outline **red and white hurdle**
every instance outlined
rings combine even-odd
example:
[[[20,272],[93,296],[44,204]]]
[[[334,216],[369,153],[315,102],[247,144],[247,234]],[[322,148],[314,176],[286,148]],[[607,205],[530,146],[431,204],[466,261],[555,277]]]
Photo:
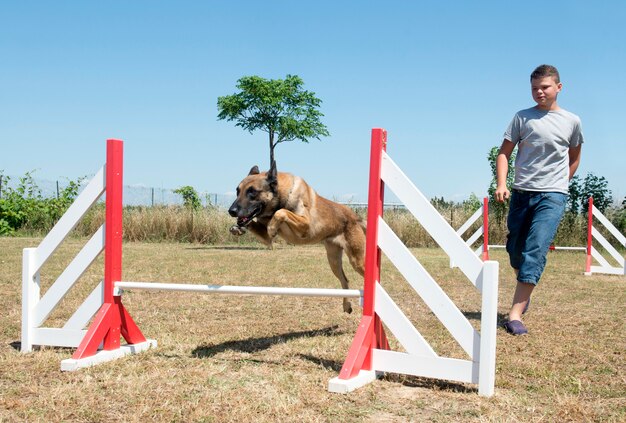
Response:
[[[146,339],[122,304],[122,291],[131,289],[255,295],[288,295],[362,298],[363,316],[345,363],[338,377],[330,381],[329,390],[333,392],[348,392],[374,379],[378,372],[392,372],[479,384],[479,395],[490,396],[494,393],[498,274],[498,262],[481,261],[386,154],[386,131],[375,128],[372,132],[368,222],[364,290],[357,290],[199,285],[122,281],[122,213],[123,141],[107,140],[107,162],[38,247],[24,249],[23,272],[23,295],[22,352],[30,352],[35,345],[77,347],[71,359],[63,360],[61,370],[75,370],[155,347],[156,341]],[[480,334],[391,230],[382,218],[384,185],[388,185],[445,251],[458,263],[462,271],[482,294],[481,329]],[[380,263],[381,251],[386,254],[469,356],[469,360],[440,357],[413,326],[385,291],[380,280]],[[47,292],[40,298],[40,269],[86,212],[106,191],[106,222],[87,243]],[[62,328],[42,327],[45,320],[88,267],[104,249],[104,279],[89,296]],[[381,323],[386,325],[407,352],[391,352]],[[119,343],[122,337],[127,341],[126,346]],[[89,328],[84,327],[94,318]]]
[[[62,361],[61,370],[70,371],[115,359],[124,355],[140,352],[157,345],[156,341],[146,339],[122,304],[122,291],[134,289],[246,295],[264,295],[361,298],[363,293],[359,290],[282,287],[200,285],[151,282],[121,282],[122,264],[122,230],[123,142],[119,140],[107,140],[107,162],[98,172],[64,215],[37,248],[24,249],[23,264],[23,299],[21,352],[31,352],[34,346],[57,346],[78,348],[71,359]],[[40,270],[86,212],[106,192],[106,221],[42,297],[40,293]],[[85,271],[104,249],[104,278],[62,328],[43,327],[44,322]],[[126,340],[127,345],[120,345],[120,336]],[[84,327],[96,316],[88,330]]]
[[[574,251],[586,251],[586,258],[584,275],[589,276],[596,273],[619,275],[626,275],[626,260],[613,245],[594,225],[594,216],[614,238],[613,243],[617,242],[621,247],[626,247],[626,237],[593,205],[593,197],[588,199],[588,229],[586,246],[561,246],[552,244],[549,249],[553,251],[557,250]],[[478,255],[482,255],[483,260],[489,260],[489,250],[493,248],[506,248],[506,245],[488,245],[489,224],[488,207],[488,199],[484,198],[483,204],[456,232],[462,236],[470,227],[482,217],[482,224],[466,242],[469,246],[474,245],[480,236],[483,235],[483,243],[474,251]],[[594,247],[593,242],[594,238],[614,260],[613,265]],[[593,265],[594,258],[600,265]],[[456,267],[452,260],[449,267]]]
[[[495,377],[498,277],[498,262],[482,261],[436,210],[386,153],[387,135],[385,129],[374,129],[372,133],[368,208],[367,237],[365,267],[363,316],[345,362],[338,376],[329,382],[329,391],[347,393],[374,380],[379,372],[388,372],[478,384],[479,395],[490,396],[494,393]],[[394,233],[383,218],[383,200],[385,187],[389,187],[445,252],[458,264],[460,269],[482,295],[480,332],[478,332],[422,265]],[[384,289],[380,276],[381,251],[385,254],[469,356],[469,360],[442,357],[437,354]],[[400,343],[406,352],[390,351],[383,323]]]

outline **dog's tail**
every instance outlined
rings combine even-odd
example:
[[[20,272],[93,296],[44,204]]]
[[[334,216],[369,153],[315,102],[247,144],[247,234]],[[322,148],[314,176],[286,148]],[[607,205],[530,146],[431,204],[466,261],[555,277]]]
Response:
[[[359,225],[362,229],[364,233],[365,235],[367,231],[367,223],[363,218],[359,217],[358,223]]]

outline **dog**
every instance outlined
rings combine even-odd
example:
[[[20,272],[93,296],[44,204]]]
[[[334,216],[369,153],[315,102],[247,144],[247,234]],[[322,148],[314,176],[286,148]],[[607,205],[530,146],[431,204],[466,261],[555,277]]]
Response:
[[[299,245],[322,243],[325,247],[330,268],[345,290],[349,288],[349,282],[345,275],[342,264],[343,251],[345,251],[351,265],[360,275],[364,275],[365,242],[366,224],[352,209],[329,200],[319,195],[301,178],[288,173],[278,172],[274,161],[268,172],[260,172],[258,166],[253,166],[248,174],[237,186],[237,197],[229,209],[229,214],[238,220],[229,230],[233,235],[241,235],[249,229],[259,240],[271,249],[274,238],[279,236],[289,243]],[[352,313],[352,307],[348,298],[343,298],[343,310],[347,313]]]

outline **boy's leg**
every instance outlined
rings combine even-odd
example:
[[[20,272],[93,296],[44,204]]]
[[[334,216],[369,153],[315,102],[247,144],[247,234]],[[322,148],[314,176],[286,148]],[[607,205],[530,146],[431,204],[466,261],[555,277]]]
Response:
[[[532,216],[526,237],[524,246],[521,253],[521,261],[517,281],[537,285],[544,270],[547,259],[546,258],[550,245],[553,240],[564,213],[567,200],[567,195],[559,193],[548,192],[550,193],[535,193],[531,199],[529,205],[532,210]]]
[[[521,317],[533,291],[541,276],[545,267],[547,253],[555,235],[565,210],[567,195],[559,193],[534,193],[529,203],[529,209],[532,209],[532,217],[521,253],[520,266],[517,275],[517,284],[512,306],[509,315],[509,321],[517,320],[521,321]]]
[[[517,277],[522,260],[522,254],[530,223],[530,216],[529,201],[531,194],[514,190],[512,193],[507,220],[507,225],[508,233],[507,235],[506,250],[509,255],[510,265],[514,270]]]
[[[536,285],[529,283],[517,282],[516,288],[513,299],[513,304],[510,310],[509,315],[509,321],[517,320],[521,321],[521,317],[523,313],[533,291]]]

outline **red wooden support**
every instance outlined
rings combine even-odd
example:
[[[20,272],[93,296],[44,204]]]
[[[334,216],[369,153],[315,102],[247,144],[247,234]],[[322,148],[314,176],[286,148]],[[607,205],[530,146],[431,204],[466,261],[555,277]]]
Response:
[[[108,139],[107,144],[106,181],[106,202],[104,276],[104,297],[103,304],[72,358],[77,359],[88,357],[96,353],[100,344],[103,343],[103,350],[114,350],[120,348],[120,334],[130,344],[145,342],[145,338],[121,302],[121,296],[114,297],[114,283],[121,280],[122,266],[122,248],[123,226],[122,220],[123,204],[122,200],[123,184],[123,140]]]
[[[585,272],[590,273],[591,272],[592,258],[592,241],[593,237],[592,233],[593,223],[593,198],[590,196],[588,204],[588,212],[587,249],[586,265]]]
[[[363,316],[352,344],[339,375],[339,379],[349,379],[356,376],[360,370],[371,370],[371,352],[373,348],[390,349],[380,318],[375,314],[375,294],[376,284],[380,279],[380,272],[381,252],[378,246],[378,220],[383,215],[384,193],[384,184],[381,178],[382,155],[386,149],[387,133],[384,129],[376,128],[372,130],[368,203],[364,288],[363,296],[364,300],[363,309]]]

